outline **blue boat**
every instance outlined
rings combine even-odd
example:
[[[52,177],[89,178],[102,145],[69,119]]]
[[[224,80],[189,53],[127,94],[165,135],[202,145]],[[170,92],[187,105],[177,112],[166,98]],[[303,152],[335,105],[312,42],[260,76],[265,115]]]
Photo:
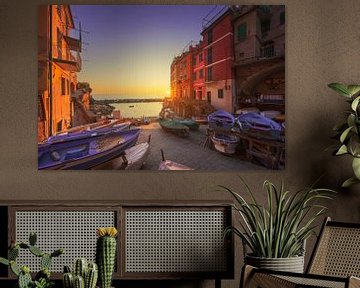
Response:
[[[73,132],[66,132],[52,136],[49,137],[46,141],[46,143],[50,143],[51,144],[55,143],[62,142],[77,140],[84,138],[93,138],[98,137],[110,132],[122,131],[130,128],[130,122],[125,122],[123,123],[119,123],[110,125],[106,125],[92,129]]]
[[[280,124],[271,119],[256,113],[252,112],[238,117],[237,122],[239,126],[241,132],[247,134],[252,137],[259,139],[262,139],[278,141],[280,140],[281,132],[282,128]]]
[[[77,140],[51,143],[38,144],[38,169],[62,169],[85,170],[120,156],[127,149],[135,145],[140,133],[140,129],[130,129],[132,130],[116,131],[110,132],[94,138],[90,137],[86,138],[81,138]]]
[[[209,115],[208,118],[209,127],[212,129],[228,129],[230,130],[234,125],[236,120],[234,116],[232,114],[222,110],[219,110]]]

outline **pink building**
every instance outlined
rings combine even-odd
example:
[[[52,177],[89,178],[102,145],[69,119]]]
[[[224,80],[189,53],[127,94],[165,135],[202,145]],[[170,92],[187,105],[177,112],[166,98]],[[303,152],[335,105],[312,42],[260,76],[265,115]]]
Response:
[[[203,41],[203,49],[204,63],[205,79],[206,99],[217,109],[222,109],[229,112],[234,112],[235,94],[235,79],[233,70],[234,52],[233,46],[234,44],[232,17],[232,10],[229,9],[202,31]]]

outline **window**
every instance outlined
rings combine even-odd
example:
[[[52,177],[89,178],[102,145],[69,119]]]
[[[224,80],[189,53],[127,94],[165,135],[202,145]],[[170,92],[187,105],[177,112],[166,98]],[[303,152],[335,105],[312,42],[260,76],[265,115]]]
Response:
[[[262,48],[261,49],[261,57],[268,58],[276,56],[275,53],[274,44],[273,42],[269,42],[265,44],[264,44]]]
[[[212,29],[207,32],[208,40],[208,44],[212,43],[213,39],[213,33]]]
[[[66,95],[66,81],[64,77],[61,77],[61,95]]]
[[[207,91],[207,100],[210,104],[211,102],[211,91]]]
[[[240,41],[241,41],[247,38],[247,23],[245,22],[241,24],[237,27],[237,40]]]
[[[194,89],[193,94],[193,99],[196,99],[196,91]]]
[[[202,92],[200,89],[198,92],[198,99],[201,100],[202,100]]]
[[[244,52],[239,52],[241,53],[238,53],[239,58],[243,58],[244,56]]]
[[[193,75],[193,80],[196,80],[197,78],[197,72],[194,72]]]
[[[262,21],[261,24],[261,33],[263,34],[269,31],[270,29],[270,20],[264,20],[266,21]]]
[[[56,9],[57,7],[57,12],[60,19],[62,16],[62,5],[55,5],[57,6]]]
[[[62,131],[62,120],[61,120],[57,122],[57,131]]]
[[[209,67],[207,71],[207,81],[212,81],[212,67]]]
[[[224,97],[223,93],[223,89],[218,89],[218,97],[219,99],[223,99]]]
[[[62,34],[59,28],[57,28],[57,45],[58,53],[57,58],[62,59]]]
[[[204,72],[202,68],[199,72],[199,78],[202,79],[204,78],[204,74],[203,76]]]
[[[192,58],[193,65],[196,65],[196,57],[195,54]]]
[[[285,23],[285,11],[284,11],[280,13],[280,25],[284,25]]]
[[[70,84],[69,86],[69,80],[66,80],[66,94],[69,95],[70,94],[69,91],[70,89],[69,88]]]
[[[203,60],[203,56],[202,51],[199,55],[199,62],[202,62]]]
[[[211,64],[212,62],[212,47],[209,47],[207,51],[207,60],[208,64]]]

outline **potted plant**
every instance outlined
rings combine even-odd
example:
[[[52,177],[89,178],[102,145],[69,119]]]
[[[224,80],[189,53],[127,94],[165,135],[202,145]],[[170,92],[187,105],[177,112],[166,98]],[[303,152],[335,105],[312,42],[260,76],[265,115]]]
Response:
[[[354,176],[350,178],[343,182],[342,186],[345,187],[360,183],[360,114],[360,109],[359,105],[360,97],[360,85],[346,85],[338,83],[332,83],[327,86],[339,94],[347,98],[347,102],[350,104],[351,108],[347,113],[348,114],[346,122],[341,124],[334,127],[334,130],[338,133],[337,136],[340,142],[337,148],[334,152],[335,155],[350,155],[352,158],[352,165]]]
[[[62,255],[64,251],[63,249],[58,249],[50,253],[46,253],[41,250],[36,244],[37,240],[37,235],[34,233],[30,233],[29,239],[29,243],[22,242],[16,243],[12,243],[9,249],[8,254],[8,259],[0,257],[0,263],[5,265],[10,266],[11,271],[18,277],[18,288],[49,288],[54,286],[54,282],[50,281],[50,267],[53,258]],[[41,270],[36,274],[33,280],[30,272],[30,268],[25,265],[21,266],[16,263],[17,258],[20,252],[20,249],[28,250],[32,254],[40,258],[40,266]]]
[[[239,227],[230,227],[226,229],[225,233],[233,232],[237,236],[241,238],[243,245],[249,249],[250,253],[246,254],[246,248],[244,252],[245,263],[253,266],[272,270],[296,272],[302,273],[304,268],[304,250],[305,242],[314,231],[316,226],[314,223],[316,219],[324,213],[327,208],[317,203],[320,199],[331,199],[331,196],[334,191],[326,189],[305,188],[295,193],[291,193],[285,190],[282,183],[280,188],[274,187],[276,186],[266,179],[263,186],[267,194],[267,205],[263,206],[255,199],[254,194],[244,181],[245,189],[251,200],[250,202],[245,200],[240,194],[226,187],[220,186],[230,193],[235,199],[236,203],[232,206],[240,216]]]

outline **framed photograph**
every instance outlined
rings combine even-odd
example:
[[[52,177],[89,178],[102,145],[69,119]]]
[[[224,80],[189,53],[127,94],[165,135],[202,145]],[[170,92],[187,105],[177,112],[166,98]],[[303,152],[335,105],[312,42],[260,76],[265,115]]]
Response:
[[[38,170],[200,170],[207,171],[276,170],[285,169],[285,5],[40,5],[38,14]]]

